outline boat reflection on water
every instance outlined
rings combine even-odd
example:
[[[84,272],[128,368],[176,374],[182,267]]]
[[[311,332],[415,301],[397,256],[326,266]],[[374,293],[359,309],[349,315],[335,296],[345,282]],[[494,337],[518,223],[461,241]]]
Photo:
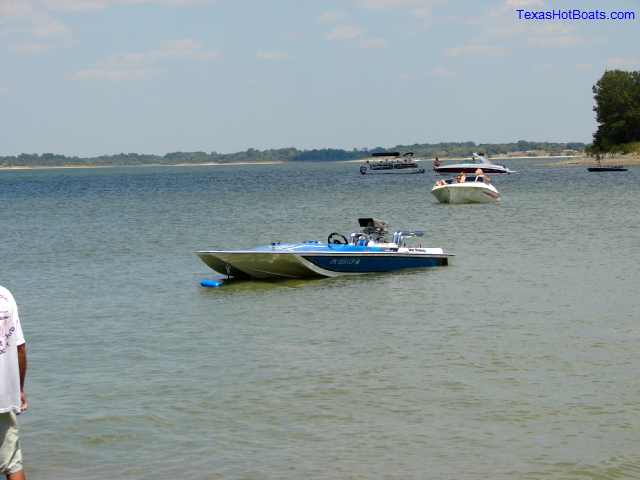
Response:
[[[203,262],[218,273],[237,279],[257,279],[262,280],[325,277],[333,277],[343,275],[394,271],[447,265],[453,254],[447,253],[441,248],[433,248],[410,245],[425,234],[421,231],[396,231],[390,234],[385,222],[371,218],[359,218],[359,224],[362,230],[350,234],[348,238],[338,232],[330,233],[326,243],[315,241],[308,241],[301,243],[285,243],[275,242],[269,245],[246,250],[208,250],[196,252]]]

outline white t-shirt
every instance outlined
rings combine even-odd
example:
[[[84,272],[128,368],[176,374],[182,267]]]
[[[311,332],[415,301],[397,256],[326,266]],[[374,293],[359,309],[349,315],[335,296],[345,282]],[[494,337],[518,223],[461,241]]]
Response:
[[[20,409],[20,386],[17,347],[25,343],[19,319],[17,305],[11,293],[5,288],[0,285],[0,413],[5,413],[11,411],[18,413]]]

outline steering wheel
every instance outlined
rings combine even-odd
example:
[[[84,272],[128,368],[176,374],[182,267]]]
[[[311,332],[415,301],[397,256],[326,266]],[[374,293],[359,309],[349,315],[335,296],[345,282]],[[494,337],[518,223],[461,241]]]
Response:
[[[343,235],[339,233],[335,232],[333,232],[328,236],[327,243],[330,244],[343,244],[347,246],[348,242],[347,238]]]

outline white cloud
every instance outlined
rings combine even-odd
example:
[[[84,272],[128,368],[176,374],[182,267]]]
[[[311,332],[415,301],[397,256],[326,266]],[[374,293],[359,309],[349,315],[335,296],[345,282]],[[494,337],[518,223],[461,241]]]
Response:
[[[31,16],[32,26],[32,33],[37,37],[43,38],[46,37],[62,37],[71,38],[71,30],[65,24],[53,17],[45,13],[39,12]]]
[[[525,39],[528,46],[545,48],[566,47],[572,47],[588,43],[587,39],[577,34],[574,26],[561,23],[545,23],[543,24],[533,23],[521,25],[519,32],[519,36]]]
[[[290,57],[286,52],[280,51],[257,51],[256,58],[267,61],[282,61],[286,60]]]
[[[534,71],[541,72],[548,72],[553,70],[555,66],[551,63],[537,63],[532,66]]]
[[[164,46],[159,49],[148,52],[145,55],[152,61],[168,59],[181,59],[205,61],[219,60],[222,56],[219,51],[207,50],[199,43],[195,40],[187,38],[168,42],[164,44]]]
[[[92,67],[79,70],[71,74],[70,78],[76,80],[103,80],[116,81],[148,79],[159,74],[165,70],[164,66],[167,62],[184,60],[197,61],[214,61],[223,57],[219,52],[205,49],[200,43],[192,39],[182,39],[165,43],[161,48],[143,52],[126,53],[112,56],[98,62]]]
[[[432,12],[432,8],[430,6],[419,8],[412,10],[412,14],[416,17],[423,20],[428,21],[430,21],[432,17],[433,13]]]
[[[79,70],[73,73],[69,78],[80,81],[87,80],[104,80],[116,82],[120,81],[143,80],[151,78],[157,75],[161,70],[149,68],[125,68],[115,65],[104,65],[91,68]]]
[[[436,0],[358,0],[357,3],[367,8],[377,8],[381,9],[388,8],[403,8],[407,9],[422,8],[432,5],[439,2]]]
[[[4,18],[13,17],[19,17],[29,15],[33,10],[31,3],[27,0],[0,0],[0,19]]]
[[[8,48],[10,52],[18,54],[35,55],[40,54],[46,52],[53,47],[49,44],[45,43],[31,42],[25,42],[23,43],[19,43],[11,44]]]
[[[546,48],[559,47],[574,47],[586,43],[586,41],[583,37],[576,35],[563,35],[559,36],[532,36],[526,39],[529,46]]]
[[[91,10],[96,10],[106,8],[109,2],[106,0],[44,0],[44,5],[48,8],[54,10],[78,11]]]
[[[43,0],[44,5],[50,9],[56,10],[77,11],[98,10],[116,6],[147,5],[151,5],[175,7],[192,6],[213,3],[213,0]]]
[[[318,21],[323,24],[336,24],[344,21],[346,17],[345,13],[341,11],[327,11],[320,15]]]
[[[153,6],[182,7],[215,3],[218,0],[0,0],[0,36],[8,39],[3,42],[11,52],[18,54],[30,54],[41,53],[55,48],[71,46],[72,40],[72,30],[57,17],[58,13],[66,11],[93,11],[116,6],[148,5]]]
[[[359,41],[359,46],[364,49],[378,49],[387,48],[387,43],[385,39],[379,38],[364,38]]]
[[[358,25],[350,24],[342,24],[334,27],[332,31],[327,34],[326,38],[331,41],[351,42],[360,48],[365,49],[381,49],[387,47],[387,42],[383,38],[375,37],[370,37],[366,35],[366,30]]]
[[[13,0],[0,0],[0,34],[6,38],[4,42],[10,52],[21,54],[31,54],[42,53],[53,48],[69,46],[72,40],[72,33],[69,27],[43,9],[34,8],[34,5],[27,0],[20,4]]]
[[[456,76],[456,73],[446,67],[442,66],[436,66],[431,70],[430,75],[430,76],[434,77],[443,78],[451,78]]]
[[[640,57],[612,57],[607,59],[606,63],[606,67],[611,69],[615,69],[632,70],[640,69]]]
[[[332,31],[327,34],[327,39],[334,41],[347,41],[356,39],[362,37],[364,33],[364,29],[356,25],[348,24],[343,24],[341,25],[337,25]]]
[[[505,55],[508,51],[520,48],[566,48],[586,45],[594,41],[579,34],[576,25],[563,22],[528,22],[519,20],[514,8],[532,8],[544,6],[544,2],[540,0],[504,0],[499,6],[491,8],[482,15],[466,21],[473,26],[474,37],[463,46],[446,49],[446,54],[453,57],[469,55],[490,56]]]
[[[428,24],[431,22],[433,6],[444,3],[448,0],[356,0],[356,2],[359,6],[370,9],[394,9],[405,10],[415,17]]]
[[[451,57],[474,56],[486,57],[487,56],[501,56],[507,54],[507,49],[501,46],[485,44],[474,44],[470,43],[459,47],[453,47],[446,49],[446,55]]]
[[[544,0],[506,0],[506,6],[510,8],[529,8],[544,7],[545,3]]]

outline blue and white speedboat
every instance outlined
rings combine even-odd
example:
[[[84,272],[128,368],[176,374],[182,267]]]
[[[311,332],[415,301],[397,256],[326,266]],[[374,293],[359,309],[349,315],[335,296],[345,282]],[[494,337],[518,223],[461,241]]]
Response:
[[[348,274],[359,274],[377,272],[387,272],[405,269],[412,269],[447,265],[452,254],[445,253],[442,248],[426,248],[421,245],[409,245],[424,234],[420,231],[395,231],[390,240],[386,223],[372,218],[361,218],[358,222],[363,231],[352,233],[349,238],[334,232],[329,235],[326,243],[311,241],[290,244],[277,242],[270,245],[246,250],[210,250],[195,252],[212,269],[229,277],[252,279],[285,279],[319,277],[331,277]]]

